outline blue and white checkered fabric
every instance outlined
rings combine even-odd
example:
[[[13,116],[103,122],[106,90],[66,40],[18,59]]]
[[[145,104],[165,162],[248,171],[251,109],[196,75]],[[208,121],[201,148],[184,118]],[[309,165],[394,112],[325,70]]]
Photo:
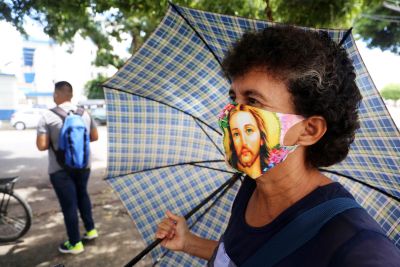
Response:
[[[188,212],[232,175],[223,160],[221,136],[217,123],[217,114],[228,101],[229,82],[223,76],[219,63],[232,45],[245,31],[261,29],[273,25],[268,22],[222,15],[179,7],[170,7],[163,21],[136,54],[105,84],[108,115],[109,145],[108,150],[108,181],[118,193],[147,244],[152,243],[157,223],[163,218],[167,209],[182,215]],[[357,75],[357,83],[363,95],[363,100],[360,110],[361,127],[357,134],[348,157],[341,163],[331,167],[330,170],[353,177],[395,197],[400,198],[400,135],[369,75],[357,50],[353,37],[349,36],[343,45],[353,60]],[[332,175],[333,178],[343,183],[378,222],[400,248],[400,204],[381,193],[359,183]],[[223,231],[229,218],[229,210],[239,183],[229,193],[218,200],[215,205],[202,217],[200,211],[189,223],[199,220],[193,227],[194,231],[202,236],[217,239]],[[168,253],[159,264],[167,266],[198,266],[205,262],[180,253]],[[346,31],[338,30],[326,30],[335,41],[339,42]],[[158,247],[152,253],[153,260],[159,258],[166,251]]]

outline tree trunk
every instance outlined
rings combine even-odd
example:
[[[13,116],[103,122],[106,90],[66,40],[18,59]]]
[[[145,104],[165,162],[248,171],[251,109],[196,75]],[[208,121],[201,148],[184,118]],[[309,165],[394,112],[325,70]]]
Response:
[[[272,22],[274,21],[272,14],[272,10],[270,5],[270,1],[269,0],[265,0],[266,4],[265,12],[266,14],[267,19]]]
[[[134,31],[129,32],[131,33],[132,41],[131,40],[130,50],[131,54],[133,54],[137,51],[138,47],[138,44],[137,37]]]

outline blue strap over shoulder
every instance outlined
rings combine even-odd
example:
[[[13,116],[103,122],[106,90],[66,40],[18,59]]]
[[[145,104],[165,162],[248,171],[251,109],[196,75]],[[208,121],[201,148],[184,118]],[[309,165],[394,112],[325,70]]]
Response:
[[[305,212],[297,217],[279,232],[276,234],[242,265],[245,267],[254,267],[259,266],[266,267],[273,266],[289,255],[315,236],[326,223],[335,216],[349,209],[356,208],[362,208],[354,199],[348,198],[337,198],[325,202]]]

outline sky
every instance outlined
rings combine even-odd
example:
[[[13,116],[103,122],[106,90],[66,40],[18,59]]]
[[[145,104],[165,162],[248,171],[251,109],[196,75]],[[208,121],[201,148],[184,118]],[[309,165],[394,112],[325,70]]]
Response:
[[[39,53],[35,71],[49,73],[47,81],[40,81],[38,72],[39,85],[41,91],[52,90],[52,84],[53,80],[68,80],[79,90],[83,93],[82,89],[86,81],[95,78],[98,72],[104,73],[110,76],[117,71],[115,68],[95,68],[91,64],[95,57],[96,49],[92,42],[76,36],[73,46],[73,53],[66,52],[72,45],[54,46],[51,51],[46,48],[37,51]],[[400,56],[387,51],[383,52],[379,49],[368,49],[363,41],[357,41],[357,46],[365,64],[378,90],[382,89],[386,85],[390,83],[400,83]],[[11,73],[21,68],[22,56],[22,36],[9,24],[5,22],[0,22],[0,33],[2,37],[2,42],[0,42],[0,71],[7,73]],[[27,32],[36,39],[41,40],[50,40],[35,23],[27,23],[26,28]],[[128,39],[124,44],[115,44],[116,53],[125,57],[130,58],[127,50],[129,43]],[[46,78],[46,75],[41,76]]]

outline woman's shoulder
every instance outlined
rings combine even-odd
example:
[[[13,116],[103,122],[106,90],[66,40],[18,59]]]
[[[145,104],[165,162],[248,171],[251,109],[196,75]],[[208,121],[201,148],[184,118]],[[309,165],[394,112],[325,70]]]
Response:
[[[343,237],[350,237],[358,232],[366,230],[371,231],[378,233],[383,234],[383,231],[379,224],[372,218],[364,208],[360,206],[360,208],[352,208],[344,211],[334,217],[324,226],[330,233],[335,232],[340,232]],[[319,197],[322,202],[338,198],[349,198],[355,200],[351,193],[347,190],[338,182],[335,182],[320,188]]]
[[[385,234],[381,227],[368,213],[364,208],[353,208],[345,211],[336,216],[326,224],[321,230],[319,234],[319,239],[330,244],[330,248],[334,251],[330,266],[399,266],[400,258],[400,251],[396,246]],[[341,197],[346,196],[352,198],[352,195],[342,186],[338,183],[331,184],[331,193],[330,197]]]
[[[399,266],[400,260],[400,251],[390,239],[381,232],[366,228],[358,231],[350,238],[338,247],[330,262],[330,266],[353,266],[351,267],[364,266],[391,267]]]

